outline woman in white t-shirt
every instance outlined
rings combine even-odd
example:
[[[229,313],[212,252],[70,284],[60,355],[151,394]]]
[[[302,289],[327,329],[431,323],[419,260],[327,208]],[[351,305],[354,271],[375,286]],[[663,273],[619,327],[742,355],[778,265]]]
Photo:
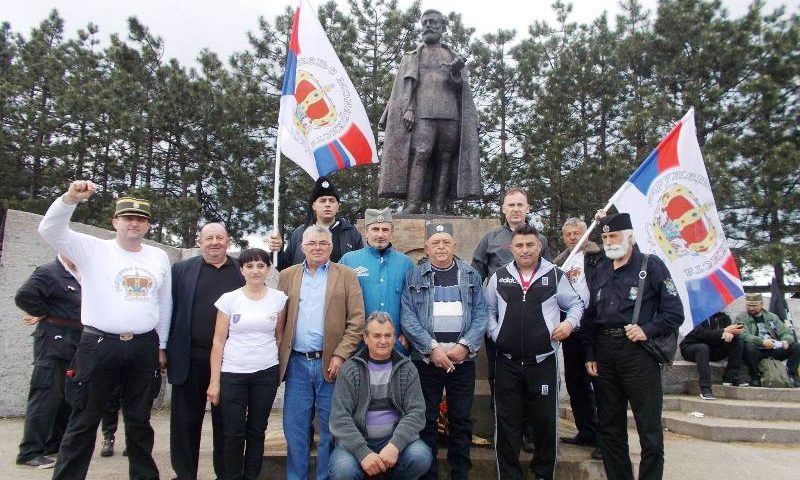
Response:
[[[265,434],[269,416],[279,383],[278,350],[279,341],[276,337],[276,324],[279,314],[285,305],[287,297],[284,293],[265,286],[270,270],[270,256],[262,249],[248,249],[241,252],[238,258],[245,281],[245,286],[222,295],[215,304],[218,310],[210,362],[211,378],[207,393],[209,401],[220,407],[224,440],[224,467],[226,480],[258,478],[262,466]]]

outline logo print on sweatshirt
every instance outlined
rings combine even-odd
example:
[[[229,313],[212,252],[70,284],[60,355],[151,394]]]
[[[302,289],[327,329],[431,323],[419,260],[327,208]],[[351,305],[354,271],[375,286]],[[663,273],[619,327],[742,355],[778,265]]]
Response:
[[[126,300],[143,301],[149,300],[151,292],[155,284],[154,277],[148,270],[138,267],[128,267],[120,271],[117,275],[115,281],[115,287],[118,292],[124,293]]]
[[[239,314],[234,314],[233,316],[232,314],[231,320],[234,324],[238,323],[241,317],[241,315]]]
[[[548,395],[549,393],[549,385],[541,385],[541,395]]]
[[[369,275],[369,269],[363,266],[359,266],[353,269],[357,276],[360,277],[368,277]]]

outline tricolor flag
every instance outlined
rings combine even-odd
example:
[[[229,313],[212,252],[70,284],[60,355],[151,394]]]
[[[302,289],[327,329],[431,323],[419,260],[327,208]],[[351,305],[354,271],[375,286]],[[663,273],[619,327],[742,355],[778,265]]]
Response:
[[[306,0],[301,0],[294,16],[281,95],[279,119],[279,150],[300,166],[314,179],[354,165],[377,163],[378,159],[374,136],[364,107],[354,87],[331,45],[313,9]]]
[[[693,109],[690,110],[647,158],[611,200],[620,212],[630,213],[637,243],[642,252],[658,255],[668,266],[684,305],[685,321],[681,329],[684,334],[743,294],[741,279],[730,249],[727,244],[696,135]]]

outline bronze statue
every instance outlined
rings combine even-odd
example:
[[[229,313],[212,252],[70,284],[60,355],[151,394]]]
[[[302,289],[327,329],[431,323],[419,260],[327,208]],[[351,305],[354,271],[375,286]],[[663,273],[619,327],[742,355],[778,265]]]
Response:
[[[406,208],[401,213],[418,213],[425,202],[431,201],[431,213],[443,213],[447,199],[472,198],[481,194],[477,124],[478,118],[468,81],[465,60],[440,41],[448,19],[437,10],[426,10],[421,17],[423,44],[402,57],[390,98],[379,124],[386,132],[381,162],[380,197],[407,198]]]

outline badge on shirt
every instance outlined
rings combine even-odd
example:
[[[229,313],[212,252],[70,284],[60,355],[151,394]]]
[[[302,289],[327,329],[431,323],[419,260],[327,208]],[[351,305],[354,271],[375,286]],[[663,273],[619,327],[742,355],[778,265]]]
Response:
[[[232,323],[237,324],[240,319],[241,315],[239,314],[235,314],[231,316]]]
[[[544,286],[548,286],[548,277],[542,277],[541,280],[541,285]]]
[[[674,297],[678,295],[677,289],[675,284],[673,280],[670,278],[668,278],[664,280],[664,285],[668,294]]]
[[[549,385],[541,385],[541,395],[548,395],[549,393]]]
[[[631,287],[629,294],[629,299],[633,301],[635,301],[638,295],[638,287]]]

